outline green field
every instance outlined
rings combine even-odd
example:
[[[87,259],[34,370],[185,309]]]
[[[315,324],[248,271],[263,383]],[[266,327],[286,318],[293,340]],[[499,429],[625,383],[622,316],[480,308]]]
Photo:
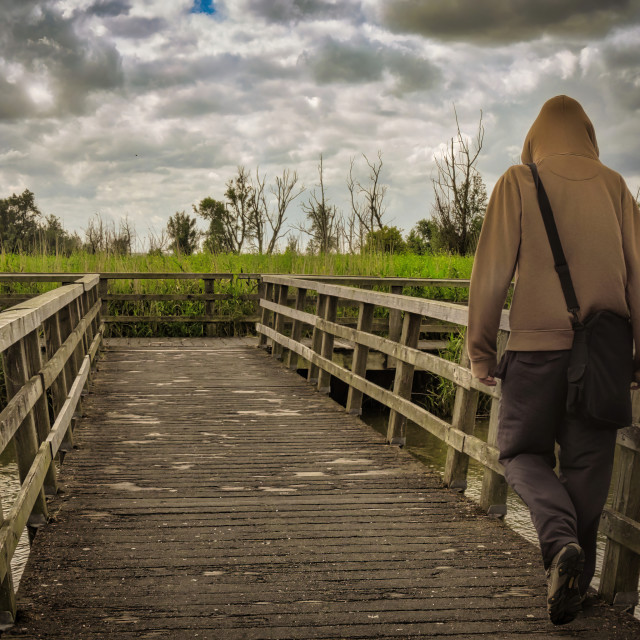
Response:
[[[330,254],[313,256],[290,253],[269,255],[247,254],[211,254],[201,253],[189,256],[157,255],[142,255],[120,256],[79,252],[68,257],[46,255],[0,254],[0,272],[177,272],[288,273],[357,276],[448,278],[469,278],[474,258],[442,254],[420,256],[413,254]]]
[[[102,254],[76,253],[69,257],[40,255],[0,254],[0,272],[200,272],[223,273],[286,273],[347,276],[449,278],[470,278],[472,258],[445,254],[422,256],[411,254],[392,255],[383,253],[359,255],[343,255],[335,254],[312,256],[285,253],[273,255],[200,254],[178,257],[171,255],[150,256],[146,255],[118,256]],[[257,281],[234,280],[216,282],[215,293],[230,294],[230,299],[216,302],[216,314],[227,316],[232,320],[229,324],[217,326],[218,335],[238,335],[251,330],[251,325],[241,322],[241,318],[256,315],[255,301],[242,300],[244,294],[257,292]],[[193,316],[204,315],[204,303],[200,301],[111,301],[109,305],[109,315],[134,316]],[[202,293],[202,282],[198,280],[131,280],[110,280],[109,293],[138,294],[142,293],[169,294]],[[113,325],[109,335],[146,336],[154,335],[173,336],[201,336],[204,330],[202,323],[140,323],[133,325]],[[413,287],[404,291],[410,295],[463,302],[467,296],[467,290],[459,288]],[[0,293],[42,292],[57,285],[0,284]],[[378,310],[384,316],[385,310]]]

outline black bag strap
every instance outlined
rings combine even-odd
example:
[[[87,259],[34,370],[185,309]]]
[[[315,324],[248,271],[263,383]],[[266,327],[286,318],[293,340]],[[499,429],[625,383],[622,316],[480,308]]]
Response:
[[[558,274],[568,310],[573,316],[572,325],[574,329],[582,325],[578,315],[580,308],[577,299],[570,272],[562,246],[549,200],[546,192],[534,162],[527,165],[531,170],[537,190],[538,201],[544,224],[555,262],[555,269]]]

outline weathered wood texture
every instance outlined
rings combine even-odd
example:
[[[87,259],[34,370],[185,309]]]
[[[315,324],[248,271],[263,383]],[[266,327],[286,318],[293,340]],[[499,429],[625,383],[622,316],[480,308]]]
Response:
[[[223,639],[394,638],[443,637],[458,640],[479,636],[494,638],[638,638],[640,622],[598,603],[570,626],[557,630],[546,620],[543,576],[537,550],[498,521],[485,517],[469,500],[443,489],[440,477],[421,466],[405,451],[385,445],[384,438],[307,385],[301,378],[243,340],[155,340],[110,342],[76,432],[79,449],[61,469],[59,480],[67,492],[50,504],[55,521],[37,535],[18,595],[21,618],[5,638],[94,639],[119,638]]]

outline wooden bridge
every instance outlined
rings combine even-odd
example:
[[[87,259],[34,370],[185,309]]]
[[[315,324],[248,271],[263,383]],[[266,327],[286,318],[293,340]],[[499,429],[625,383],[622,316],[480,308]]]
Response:
[[[537,550],[498,519],[506,511],[506,488],[494,445],[500,389],[487,389],[473,380],[464,360],[453,362],[421,349],[467,323],[465,306],[372,289],[391,285],[378,279],[336,280],[287,276],[255,276],[257,310],[257,338],[105,338],[119,294],[108,292],[106,275],[56,276],[64,284],[52,291],[20,301],[0,314],[0,343],[8,401],[0,414],[1,449],[14,444],[22,487],[0,527],[0,605],[6,637],[49,638],[376,638],[380,637],[517,638],[638,638],[640,622],[630,615],[637,601],[640,560],[640,429],[636,425],[619,433],[613,501],[601,523],[606,540],[599,597],[572,624],[556,629],[546,620],[544,579]],[[411,399],[415,371],[427,371],[455,383],[455,405],[450,423],[432,414]],[[443,476],[424,468],[402,448],[407,419],[439,437],[449,448]],[[358,418],[365,397],[390,409],[387,436],[380,436]],[[16,596],[10,560],[26,527],[32,541],[31,553]],[[462,496],[470,457],[485,466],[480,506]],[[207,312],[191,321],[222,327],[225,318],[210,307],[226,296],[207,284],[201,296]],[[491,403],[490,429],[486,441],[474,433],[479,394],[488,392]],[[373,352],[384,355],[384,368],[393,373],[392,389],[374,383],[367,373]],[[326,394],[339,380],[348,389],[344,408]],[[433,286],[451,283],[395,280],[393,287]],[[336,339],[353,349],[348,361],[333,354]],[[171,321],[155,315],[137,321],[158,323]],[[192,277],[220,281],[223,277],[191,273]],[[40,278],[2,274],[1,280]],[[509,324],[504,312],[502,343]]]

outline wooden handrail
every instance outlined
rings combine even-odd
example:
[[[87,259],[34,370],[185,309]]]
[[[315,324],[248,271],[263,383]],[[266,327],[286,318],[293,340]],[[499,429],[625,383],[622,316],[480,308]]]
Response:
[[[31,540],[37,527],[45,525],[48,517],[44,494],[57,491],[55,456],[72,449],[71,421],[81,405],[81,392],[87,388],[91,365],[97,354],[102,338],[103,329],[100,317],[101,301],[98,296],[99,274],[80,275],[75,276],[74,282],[28,300],[0,314],[0,345],[8,403],[0,412],[0,453],[14,440],[21,486],[6,519],[0,516],[0,614],[3,624],[15,620],[16,604],[10,563],[24,528],[28,525]],[[50,424],[49,393],[52,401],[54,424]],[[43,346],[47,357],[42,361]]]
[[[486,387],[473,378],[468,367],[419,350],[411,342],[423,316],[465,327],[468,321],[467,309],[460,305],[344,286],[326,281],[321,282],[305,278],[278,275],[263,277],[261,305],[263,318],[256,326],[262,347],[271,343],[272,352],[287,362],[286,351],[302,357],[309,362],[309,379],[318,383],[319,390],[328,391],[326,376],[332,376],[348,385],[347,411],[359,413],[363,393],[391,410],[387,442],[403,444],[403,421],[407,418],[449,445],[443,480],[451,487],[465,489],[468,458],[476,459],[485,469],[480,505],[490,513],[502,515],[506,512],[506,486],[495,443],[501,387],[500,383],[494,388]],[[640,392],[633,392],[635,425],[619,431],[617,439],[619,464],[613,481],[614,497],[612,508],[605,509],[600,528],[607,540],[599,592],[610,602],[632,604],[637,602],[640,571],[640,429],[638,422],[640,411]],[[443,377],[455,383],[457,389],[453,420],[451,424],[413,403],[408,396],[414,369],[420,369]],[[380,307],[399,312],[405,316],[404,328],[397,338],[374,335],[371,331],[346,327],[327,317],[326,310],[333,299],[333,305],[358,302],[361,314],[366,311],[368,320],[358,325],[369,326],[374,307]],[[395,393],[366,379],[366,354],[370,351],[377,351],[392,357],[396,363]],[[351,341],[358,355],[357,371],[351,371],[333,362],[331,350],[320,346],[333,343],[324,336]],[[478,391],[492,397],[491,417],[488,442],[474,436],[475,413]],[[318,303],[315,313],[283,303],[282,290],[317,291]],[[311,347],[301,343],[300,324],[314,329]],[[502,311],[500,343],[504,344],[508,327],[508,311]],[[296,334],[287,335],[285,317],[297,327]]]

